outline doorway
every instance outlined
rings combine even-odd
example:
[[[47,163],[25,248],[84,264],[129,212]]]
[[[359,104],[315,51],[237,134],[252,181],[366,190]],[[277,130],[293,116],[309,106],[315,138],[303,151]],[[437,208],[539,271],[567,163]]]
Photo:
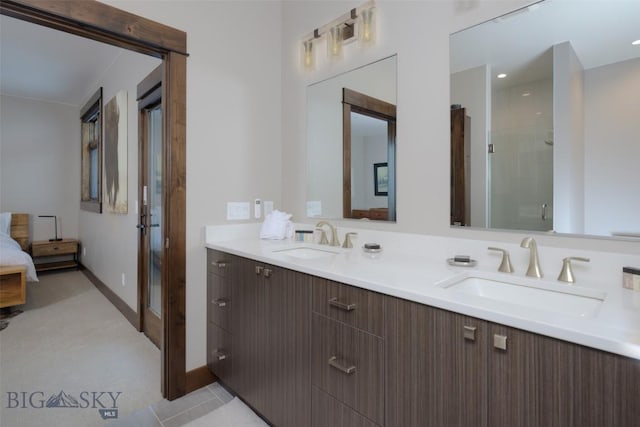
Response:
[[[37,0],[1,0],[0,13],[8,16],[157,57],[163,59],[162,70],[164,81],[162,96],[165,107],[162,120],[163,136],[162,149],[167,167],[162,169],[163,202],[164,238],[161,272],[165,285],[162,291],[161,308],[163,329],[161,342],[162,380],[162,395],[171,400],[186,394],[186,333],[185,329],[186,233],[186,33],[99,2],[87,2],[83,0],[70,0],[63,2],[44,2]]]
[[[164,166],[162,114],[162,67],[160,66],[147,76],[137,87],[137,96],[139,116],[139,178],[138,182],[140,203],[138,228],[139,232],[138,273],[140,326],[142,331],[158,348],[162,348],[162,290],[165,286],[162,274],[164,238],[163,209],[163,172]]]

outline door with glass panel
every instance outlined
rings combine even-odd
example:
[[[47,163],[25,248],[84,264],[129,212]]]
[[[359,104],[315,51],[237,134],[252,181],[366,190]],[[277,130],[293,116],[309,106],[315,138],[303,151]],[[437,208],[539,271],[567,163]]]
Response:
[[[162,215],[164,199],[163,174],[164,159],[163,150],[163,127],[161,69],[159,67],[138,85],[139,131],[139,221],[137,227],[139,231],[139,307],[141,315],[141,329],[157,347],[162,348],[162,325],[163,289],[165,282],[162,266],[164,262],[164,227]]]

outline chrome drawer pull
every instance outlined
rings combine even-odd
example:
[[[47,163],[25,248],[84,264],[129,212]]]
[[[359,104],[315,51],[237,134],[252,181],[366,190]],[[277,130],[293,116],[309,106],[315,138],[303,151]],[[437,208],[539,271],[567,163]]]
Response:
[[[503,350],[507,351],[507,336],[504,335],[494,334],[494,347],[497,349]]]
[[[255,273],[258,275],[262,274],[262,272],[264,269],[264,267],[260,266],[255,266]]]
[[[264,277],[268,278],[271,277],[272,273],[272,270],[267,268],[266,267],[263,271],[263,273]]]
[[[226,268],[227,266],[227,262],[223,261],[213,261],[215,262],[211,263],[219,268]]]
[[[354,303],[349,303],[349,304],[339,301],[337,297],[335,297],[328,300],[329,305],[330,305],[343,310],[346,311],[351,311],[356,309],[356,304]]]
[[[462,328],[464,328],[464,339],[467,340],[471,341],[475,341],[476,337],[475,335],[476,333],[477,328],[474,326],[466,326],[466,325]]]
[[[216,351],[213,352],[214,356],[216,357],[218,361],[222,361],[226,359],[227,357],[227,355],[222,352],[216,350]]]
[[[346,361],[340,359],[339,361],[336,356],[332,356],[328,361],[329,365],[334,368],[345,374],[350,375],[356,372],[356,365],[346,366]]]
[[[212,304],[214,304],[218,306],[219,307],[225,307],[227,303],[227,300],[223,298],[218,298],[220,299],[216,299],[212,300]]]

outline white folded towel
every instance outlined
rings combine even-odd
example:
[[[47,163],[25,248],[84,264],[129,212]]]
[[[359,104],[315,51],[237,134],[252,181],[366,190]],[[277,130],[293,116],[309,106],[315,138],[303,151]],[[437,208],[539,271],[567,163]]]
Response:
[[[266,216],[261,228],[260,235],[260,239],[281,240],[292,236],[293,232],[293,225],[290,219],[293,215],[276,210],[274,210]]]

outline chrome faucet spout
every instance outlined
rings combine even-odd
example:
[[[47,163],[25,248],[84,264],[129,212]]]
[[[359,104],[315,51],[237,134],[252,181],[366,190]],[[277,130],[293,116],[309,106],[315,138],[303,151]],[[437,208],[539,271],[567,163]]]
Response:
[[[526,274],[528,276],[538,278],[542,278],[543,274],[539,263],[539,259],[536,241],[531,237],[527,237],[522,240],[521,245],[522,248],[526,248],[530,250],[530,256],[529,265]]]

